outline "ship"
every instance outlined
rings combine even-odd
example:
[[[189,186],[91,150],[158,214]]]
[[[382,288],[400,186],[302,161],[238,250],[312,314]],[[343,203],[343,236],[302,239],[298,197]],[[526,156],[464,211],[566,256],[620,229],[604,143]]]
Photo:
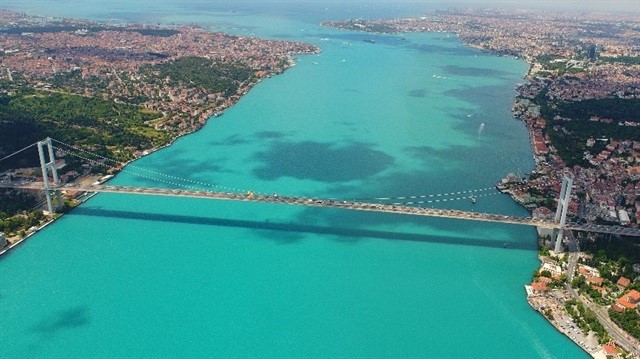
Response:
[[[375,39],[364,39],[363,41],[365,42],[372,43],[376,43]]]
[[[475,204],[477,200],[477,197],[476,196],[472,196],[470,197],[469,197],[472,204]]]

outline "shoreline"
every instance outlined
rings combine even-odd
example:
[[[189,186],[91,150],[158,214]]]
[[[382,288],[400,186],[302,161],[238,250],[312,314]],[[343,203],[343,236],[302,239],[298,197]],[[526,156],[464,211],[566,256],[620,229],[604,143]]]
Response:
[[[535,298],[531,288],[529,285],[525,285],[525,290],[527,293],[527,302],[530,306],[535,311],[552,325],[556,330],[582,349],[582,350],[593,358],[601,359],[605,359],[606,357],[605,351],[601,349],[597,350],[591,350],[584,345],[580,343],[575,339],[562,327],[557,323],[553,321],[546,317],[542,310],[545,307],[538,306],[533,302],[532,298]]]
[[[607,356],[602,346],[599,345],[594,348],[587,348],[585,340],[581,343],[577,337],[572,337],[568,331],[563,328],[561,324],[547,317],[542,311],[543,307],[536,306],[532,298],[537,298],[529,284],[525,285],[526,299],[532,309],[547,320],[550,325],[580,348],[591,357],[599,359],[606,359]],[[499,57],[511,57],[517,60],[521,60],[527,63],[528,68],[522,77],[526,82],[530,81],[531,73],[535,66],[540,64],[536,62],[534,58],[503,53],[487,48],[481,46],[481,44],[468,42],[457,32],[454,31],[450,32],[445,32],[456,36],[462,45]],[[517,94],[512,98],[513,102],[511,111],[512,119],[522,122],[526,129],[530,147],[531,155],[534,161],[534,165],[530,172],[539,170],[542,167],[538,158],[535,143],[534,133],[523,117],[517,116],[514,106],[517,104],[518,98]],[[509,178],[511,174],[506,174],[500,182],[496,184],[496,188],[501,192],[509,195],[511,199],[532,214],[536,206],[524,200],[511,188],[504,183]],[[388,32],[372,31],[334,27],[324,21],[321,25],[330,28],[334,28],[366,34],[375,33],[380,35],[401,34],[415,32],[417,31],[400,31]],[[418,31],[416,32],[439,33],[444,33],[441,31]],[[540,263],[539,271],[544,263],[538,255]],[[540,242],[537,249],[541,248]]]
[[[284,63],[282,67],[277,71],[262,74],[256,77],[254,81],[247,82],[243,86],[238,88],[234,94],[228,96],[224,102],[207,110],[191,115],[192,123],[189,127],[174,135],[164,144],[133,153],[133,158],[124,162],[120,163],[116,166],[110,167],[101,175],[101,184],[110,180],[123,170],[126,166],[144,157],[171,146],[178,140],[185,136],[193,134],[199,131],[208,123],[214,119],[223,115],[225,111],[229,109],[235,105],[258,84],[267,79],[283,74],[288,70],[296,66],[297,62],[297,57],[307,55],[317,54],[321,52],[321,49],[308,43],[309,48],[308,52],[288,52],[283,59]],[[33,235],[53,223],[58,219],[64,216],[66,212],[62,213],[48,214],[45,222],[37,226],[32,230],[27,230],[27,234],[23,237],[9,243],[4,247],[0,248],[0,258],[11,250],[24,242]],[[77,206],[81,205],[97,194],[96,192],[81,196],[84,197],[77,202]],[[136,26],[141,24],[133,23],[127,23],[126,26]],[[219,33],[219,32],[211,30],[204,30],[213,33]],[[98,21],[89,21],[91,22],[102,23]],[[15,240],[16,235],[12,236]]]

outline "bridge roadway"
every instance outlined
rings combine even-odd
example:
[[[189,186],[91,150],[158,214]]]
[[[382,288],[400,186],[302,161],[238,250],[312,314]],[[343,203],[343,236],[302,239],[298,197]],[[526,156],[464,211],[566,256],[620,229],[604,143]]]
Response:
[[[391,213],[410,215],[447,218],[480,221],[532,226],[544,228],[559,228],[559,224],[552,221],[527,217],[520,217],[456,210],[427,208],[404,205],[398,205],[311,198],[291,197],[272,195],[246,194],[211,191],[203,191],[180,189],[146,188],[139,187],[113,186],[95,184],[87,186],[66,186],[52,187],[52,189],[63,191],[97,192],[165,196],[256,202],[275,203],[316,207],[338,208],[352,210]],[[564,228],[572,230],[627,235],[640,237],[640,229],[614,226],[579,224],[567,224]],[[42,185],[33,183],[24,185],[4,185],[0,184],[0,188],[9,188],[33,190],[44,190]]]

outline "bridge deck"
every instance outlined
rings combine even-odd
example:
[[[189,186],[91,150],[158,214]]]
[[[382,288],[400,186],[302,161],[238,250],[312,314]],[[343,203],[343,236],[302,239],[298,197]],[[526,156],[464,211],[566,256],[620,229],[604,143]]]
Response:
[[[64,190],[88,192],[96,192],[149,195],[196,198],[288,204],[315,207],[338,208],[342,209],[434,217],[525,225],[546,228],[559,228],[559,224],[552,221],[527,217],[520,217],[456,210],[427,208],[402,205],[381,204],[311,198],[291,197],[272,195],[260,195],[256,194],[250,195],[235,193],[178,189],[147,188],[122,186],[92,185],[90,186],[73,186],[57,187],[56,190]],[[617,234],[633,236],[640,236],[640,229],[614,226],[568,224],[565,228],[570,230]],[[35,190],[44,190],[41,184],[29,184],[27,185],[0,185],[0,187],[9,188]]]

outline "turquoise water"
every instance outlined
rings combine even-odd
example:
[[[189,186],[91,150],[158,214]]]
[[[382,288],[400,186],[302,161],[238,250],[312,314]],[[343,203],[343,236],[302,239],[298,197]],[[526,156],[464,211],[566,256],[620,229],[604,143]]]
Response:
[[[469,357],[583,357],[587,356],[527,305],[523,287],[537,266],[535,230],[514,226],[274,205],[100,194],[0,259],[0,357],[228,356]],[[533,167],[525,128],[509,115],[515,86],[528,66],[519,60],[491,56],[462,46],[455,36],[445,34],[367,35],[319,28],[313,11],[245,11],[238,7],[232,16],[194,1],[191,6],[176,2],[124,10],[113,4],[97,9],[93,2],[81,2],[72,9],[50,8],[72,16],[105,19],[126,13],[133,19],[146,8],[145,17],[180,23],[192,22],[237,33],[303,40],[315,43],[324,51],[319,55],[300,57],[297,67],[261,83],[221,117],[213,119],[199,132],[179,139],[173,146],[141,159],[111,182],[120,185],[174,186],[149,180],[138,167],[199,181],[258,192],[351,199],[441,193],[493,186],[504,174]],[[504,195],[483,197],[474,205],[466,201],[447,202],[447,207],[519,215],[527,213]],[[6,6],[35,12],[38,1],[8,1]],[[375,45],[362,41],[375,38]]]

